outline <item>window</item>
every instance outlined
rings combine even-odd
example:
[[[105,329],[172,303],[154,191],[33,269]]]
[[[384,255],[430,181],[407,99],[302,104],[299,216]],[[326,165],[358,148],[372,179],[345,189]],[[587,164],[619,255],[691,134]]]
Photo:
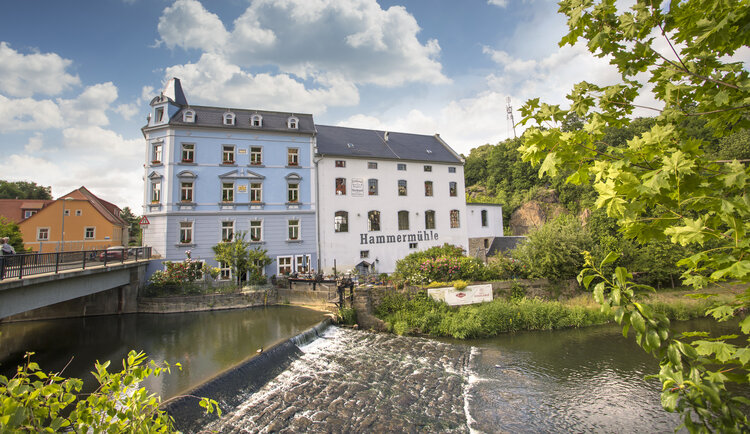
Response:
[[[408,230],[409,228],[409,212],[407,211],[399,211],[398,214],[398,229],[401,230]]]
[[[288,161],[287,165],[290,166],[298,166],[299,164],[299,149],[295,148],[288,148]]]
[[[223,280],[228,280],[232,278],[232,272],[230,264],[221,262],[219,262],[220,274],[220,279]]]
[[[363,250],[365,251],[360,251],[360,257],[361,259],[365,259],[369,257],[369,251],[367,250]]]
[[[183,163],[193,163],[195,155],[195,144],[182,144],[182,150],[181,159]]]
[[[346,167],[346,161],[344,160],[335,160],[335,167],[339,168],[343,168]]]
[[[234,125],[235,123],[235,114],[228,112],[229,113],[225,113],[223,117],[223,121],[224,125]]]
[[[256,127],[261,127],[262,125],[262,116],[258,114],[256,114],[251,117],[251,126]]]
[[[449,193],[451,197],[456,197],[457,195],[457,183],[455,182],[450,182],[449,185]]]
[[[336,178],[335,181],[335,189],[336,195],[346,195],[346,179],[344,178]]]
[[[40,241],[47,241],[49,238],[49,233],[50,229],[46,227],[44,228],[37,228],[37,240]]]
[[[35,214],[36,214],[37,211],[33,210],[25,210],[24,213],[24,219],[28,218]]]
[[[151,201],[152,203],[156,203],[160,202],[161,182],[159,181],[152,181],[151,188]]]
[[[450,227],[453,228],[460,228],[459,210],[451,210],[450,213]]]
[[[152,148],[152,164],[160,164],[162,161],[162,144],[154,144]]]
[[[194,186],[193,182],[181,182],[181,192],[180,196],[181,198],[181,202],[193,202],[193,198]]]
[[[405,180],[399,180],[398,183],[398,195],[401,196],[406,196],[407,194],[407,181]]]
[[[372,211],[368,212],[368,231],[380,231],[380,212],[378,211]]]
[[[298,129],[298,118],[294,117],[289,117],[287,122],[289,130],[290,129]]]
[[[431,210],[427,210],[429,211],[425,211],[425,229],[435,229],[435,211]]]
[[[234,221],[222,221],[221,234],[221,240],[224,242],[231,242],[233,238],[234,230]]]
[[[260,183],[250,183],[250,202],[253,203],[258,203],[262,202],[262,184]]]
[[[293,220],[288,220],[288,240],[299,240],[300,236],[299,235],[299,220],[295,219]]]
[[[287,198],[289,203],[295,203],[299,202],[299,184],[295,182],[296,183],[288,183],[288,198]]]
[[[180,227],[179,240],[180,244],[189,244],[192,242],[193,232],[193,222],[180,222]]]
[[[278,275],[286,275],[291,274],[292,270],[292,256],[281,256],[277,257],[278,269]]]
[[[398,164],[397,165],[397,170],[402,171],[406,171],[406,164],[400,163]]]
[[[425,196],[433,196],[433,182],[431,181],[425,181]]]
[[[456,173],[456,168],[454,167],[449,167],[448,169],[449,173]]]
[[[222,183],[222,202],[233,202],[234,200],[234,183]]]
[[[412,249],[416,249],[418,244],[418,243],[414,242],[416,243],[409,243],[409,248]]]
[[[250,164],[253,165],[262,165],[262,147],[251,147],[250,150]]]
[[[378,163],[376,162],[368,162],[368,169],[377,169],[378,167]]]
[[[344,211],[336,211],[334,220],[335,228],[335,232],[348,232],[348,212]]]
[[[95,227],[85,227],[84,232],[84,239],[90,240],[91,239],[95,239]]]
[[[489,248],[489,240],[485,238],[483,241],[484,245],[484,248]]]
[[[77,216],[81,216],[82,214],[82,210],[78,209],[75,211],[75,215]]]
[[[296,273],[307,273],[309,270],[309,265],[311,262],[311,255],[298,255],[295,257],[296,267]]]
[[[250,222],[250,242],[262,242],[262,220],[254,220]]]
[[[222,164],[234,164],[235,162],[235,147],[232,145],[223,145],[222,150]]]
[[[378,195],[378,180],[376,179],[369,179],[368,182],[368,194],[371,195]]]
[[[481,223],[482,227],[486,227],[488,224],[487,214],[487,210],[481,210]]]
[[[70,211],[69,209],[65,209],[63,213],[65,217],[66,216],[70,216]]]
[[[424,165],[424,172],[432,172],[432,166],[430,165]]]
[[[164,117],[164,109],[163,107],[159,107],[155,109],[155,116],[154,121],[155,123],[159,123],[163,121]]]
[[[195,112],[192,110],[186,110],[183,115],[183,122],[190,123],[194,123],[195,121]]]

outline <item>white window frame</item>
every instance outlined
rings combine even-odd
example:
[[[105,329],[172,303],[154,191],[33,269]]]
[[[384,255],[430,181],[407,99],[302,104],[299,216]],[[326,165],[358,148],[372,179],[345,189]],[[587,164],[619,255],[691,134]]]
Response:
[[[75,214],[75,216],[81,216],[82,214],[82,210],[80,209],[76,209]]]
[[[96,227],[94,226],[95,227],[87,226],[89,227],[84,227],[84,240],[91,240],[96,239]],[[89,230],[91,230],[92,235],[89,236],[88,233]]]
[[[377,169],[378,167],[378,163],[376,162],[368,162],[368,169]]]
[[[160,203],[161,201],[161,180],[152,180],[151,185],[151,189],[150,193],[151,199],[151,203]]]
[[[180,161],[184,163],[195,163],[196,148],[194,143],[181,143],[181,152]]]
[[[260,114],[255,114],[251,116],[250,121],[250,125],[254,127],[262,127],[263,125],[263,118]]]
[[[234,203],[234,194],[235,186],[234,182],[222,182],[221,189],[221,203]]]
[[[294,260],[294,269],[296,273],[305,273],[309,272],[311,263],[311,254],[305,254],[303,255],[295,255]]]
[[[26,219],[34,215],[37,211],[35,210],[24,210],[24,219]]]
[[[285,262],[284,266],[288,265],[289,269],[289,273],[287,274],[291,274],[294,270],[294,256],[277,256],[276,260],[277,264],[277,275],[284,275],[281,270],[282,270],[282,262]],[[288,264],[286,263],[288,259]]]
[[[263,147],[259,146],[250,146],[250,165],[259,166],[263,164]]]
[[[250,220],[249,230],[250,242],[263,242],[263,222],[262,218],[257,220]],[[253,239],[256,231],[258,232],[258,239]],[[256,224],[254,228],[254,223]]]
[[[194,221],[180,221],[179,225],[178,244],[184,245],[188,245],[193,244],[194,238]],[[182,234],[189,234],[189,239],[185,236]]]
[[[233,240],[235,231],[234,228],[236,223],[232,220],[222,220],[221,223],[221,235],[220,233],[221,242],[230,242]]]
[[[70,211],[72,210],[68,209],[65,209],[63,212],[64,216],[70,216]]]
[[[162,143],[154,143],[156,144],[152,144],[152,164],[161,164],[162,162],[163,155],[162,153],[163,147]]]
[[[191,181],[180,181],[180,201],[183,203],[194,203],[194,189],[195,185],[194,181],[190,180]]]
[[[300,166],[299,155],[299,148],[287,148],[287,166],[294,167],[298,167]]]
[[[50,237],[50,227],[37,227],[37,241],[49,241]]]
[[[232,268],[230,264],[224,264],[223,262],[219,262],[219,267],[220,271],[219,278],[221,280],[230,280],[233,278],[232,274]]]
[[[397,170],[400,171],[406,171],[407,169],[407,167],[405,163],[397,163]]]
[[[297,218],[287,219],[287,241],[301,241],[301,220]],[[292,235],[296,235],[296,237],[292,237]],[[297,224],[293,224],[294,221]]]
[[[287,203],[300,203],[300,192],[299,183],[295,182],[287,182]]]
[[[224,144],[222,147],[221,164],[228,165],[236,164],[236,148],[234,145],[230,145]]]
[[[287,121],[287,125],[289,129],[298,129],[299,123],[299,119],[296,117],[292,116],[290,117],[289,117]]]
[[[235,114],[231,112],[228,112],[223,115],[223,124],[226,125],[235,125],[235,118],[236,118]]]
[[[456,173],[456,167],[452,167],[452,166],[448,168],[448,172],[451,173]]]
[[[262,203],[263,199],[263,184],[259,182],[251,182],[249,186],[249,199],[251,203]],[[254,200],[253,196],[256,196],[257,194],[256,200]]]
[[[183,122],[188,123],[194,123],[195,121],[195,111],[190,109],[186,110],[183,114]]]

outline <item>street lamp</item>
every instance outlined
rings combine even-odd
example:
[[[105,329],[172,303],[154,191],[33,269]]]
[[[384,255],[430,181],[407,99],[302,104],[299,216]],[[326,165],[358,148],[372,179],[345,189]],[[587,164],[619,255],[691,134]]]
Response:
[[[67,197],[62,200],[62,218],[61,239],[61,247],[60,252],[64,251],[64,242],[65,230],[64,232],[65,226],[65,202],[74,200],[73,198]]]

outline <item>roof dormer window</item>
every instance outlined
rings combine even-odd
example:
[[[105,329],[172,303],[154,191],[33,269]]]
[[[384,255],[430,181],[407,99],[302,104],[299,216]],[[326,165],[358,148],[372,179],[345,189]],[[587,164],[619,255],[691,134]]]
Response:
[[[184,112],[183,117],[183,122],[190,123],[194,123],[195,121],[195,111],[190,109]]]
[[[235,114],[231,112],[226,112],[223,117],[223,121],[224,125],[235,125]]]
[[[287,122],[289,130],[290,129],[298,129],[298,125],[299,119],[293,116],[291,117],[289,117]]]
[[[251,118],[251,126],[256,127],[261,127],[262,125],[262,116],[258,114],[254,114]]]

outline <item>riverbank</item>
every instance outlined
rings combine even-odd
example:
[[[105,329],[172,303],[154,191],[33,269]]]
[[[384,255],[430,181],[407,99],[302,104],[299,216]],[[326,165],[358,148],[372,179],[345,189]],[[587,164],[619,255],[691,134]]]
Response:
[[[401,335],[423,335],[464,339],[492,337],[502,333],[526,330],[549,330],[605,324],[613,321],[611,315],[603,313],[591,294],[585,293],[563,301],[553,301],[536,298],[519,297],[497,298],[491,302],[459,307],[451,307],[444,303],[433,300],[423,290],[411,296],[403,293],[392,293],[385,295],[373,309],[375,316],[383,321],[383,329]],[[706,309],[715,301],[730,299],[738,289],[730,287],[724,288],[715,287],[706,292],[717,294],[712,300],[705,300],[686,297],[691,291],[664,291],[653,294],[646,303],[672,320],[685,320],[704,317]]]

